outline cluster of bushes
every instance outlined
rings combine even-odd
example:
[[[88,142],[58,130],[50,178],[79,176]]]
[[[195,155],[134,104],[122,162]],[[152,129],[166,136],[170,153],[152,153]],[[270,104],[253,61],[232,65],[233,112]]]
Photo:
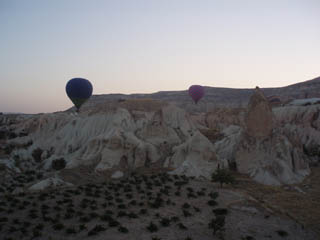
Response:
[[[221,188],[223,185],[224,184],[233,184],[235,183],[235,179],[231,172],[227,169],[226,168],[222,168],[218,167],[214,173],[212,173],[211,178],[213,182],[219,182]]]
[[[32,156],[36,163],[37,162],[41,162],[41,156],[43,152],[43,150],[39,148],[37,148],[32,151]]]
[[[56,170],[60,170],[65,168],[66,164],[66,162],[64,158],[60,158],[60,159],[53,160],[52,163],[52,169]]]

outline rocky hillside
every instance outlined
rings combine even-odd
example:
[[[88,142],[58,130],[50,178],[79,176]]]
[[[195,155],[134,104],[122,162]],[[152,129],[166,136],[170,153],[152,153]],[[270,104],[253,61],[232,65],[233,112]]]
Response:
[[[1,117],[2,146],[4,154],[0,160],[4,167],[14,172],[32,171],[36,168],[48,178],[36,188],[50,184],[62,184],[61,180],[76,182],[80,179],[122,177],[136,171],[149,171],[160,169],[179,174],[201,178],[209,179],[212,172],[220,165],[249,175],[258,182],[274,185],[289,184],[301,182],[310,172],[309,165],[318,163],[319,122],[318,105],[296,106],[285,106],[272,109],[262,91],[257,88],[251,98],[247,108],[220,108],[208,113],[190,114],[175,105],[160,100],[144,99],[129,99],[82,109],[81,113],[65,112],[15,117],[6,114]]]
[[[4,169],[9,170],[2,176],[10,178],[14,173],[38,170],[40,174],[45,174],[45,180],[31,189],[45,187],[49,184],[62,184],[61,179],[71,182],[79,182],[79,179],[101,178],[101,179],[122,177],[136,171],[151,171],[155,169],[166,169],[174,173],[208,179],[219,163],[222,166],[227,165],[226,160],[217,158],[212,144],[196,127],[192,120],[186,112],[176,106],[155,101],[143,100],[129,100],[113,108],[102,109],[98,108],[76,115],[68,112],[38,115],[25,119],[17,119],[9,124],[2,126],[2,144],[3,154],[0,160]],[[4,114],[2,122],[9,121]]]

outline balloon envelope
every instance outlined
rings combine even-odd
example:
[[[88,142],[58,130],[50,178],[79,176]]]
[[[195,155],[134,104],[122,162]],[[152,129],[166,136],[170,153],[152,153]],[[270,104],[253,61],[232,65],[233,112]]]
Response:
[[[198,85],[193,85],[191,86],[190,86],[188,91],[189,93],[189,94],[195,103],[197,103],[204,95],[204,88],[202,86]]]
[[[92,85],[87,79],[81,78],[74,78],[70,80],[69,80],[67,84],[66,85],[66,92],[71,101],[73,102],[77,109],[79,109],[82,104],[87,100],[89,99],[92,94],[93,89]]]

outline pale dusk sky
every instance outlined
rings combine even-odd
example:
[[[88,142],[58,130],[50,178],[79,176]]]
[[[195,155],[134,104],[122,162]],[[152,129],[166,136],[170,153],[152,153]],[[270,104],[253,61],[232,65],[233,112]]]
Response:
[[[130,0],[0,0],[0,83],[0,112],[20,112],[31,113],[61,111],[71,107],[72,103],[65,94],[65,86],[68,80],[75,77],[87,78],[93,84],[93,94],[124,93],[150,93],[159,91],[186,90],[192,84],[216,87],[247,88],[262,87],[280,87],[307,80],[320,76],[320,0]]]

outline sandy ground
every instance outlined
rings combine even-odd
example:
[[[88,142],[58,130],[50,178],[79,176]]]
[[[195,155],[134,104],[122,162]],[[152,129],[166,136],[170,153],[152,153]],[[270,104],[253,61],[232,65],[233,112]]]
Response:
[[[0,239],[55,239],[59,240],[68,239],[130,239],[149,240],[166,239],[183,240],[197,239],[201,240],[218,239],[298,239],[313,240],[318,239],[314,232],[291,218],[266,207],[246,193],[245,188],[239,189],[242,183],[233,189],[229,187],[221,189],[214,183],[164,174],[137,176],[125,180],[81,185],[73,187],[26,194],[1,196],[0,203]],[[224,218],[220,216],[225,216],[225,225],[214,234],[209,224],[213,219]],[[152,223],[157,226],[153,231],[147,228]],[[228,211],[225,215],[213,210],[221,208],[220,212]],[[216,191],[219,196],[215,199]],[[129,232],[124,233],[120,231],[126,230]]]

